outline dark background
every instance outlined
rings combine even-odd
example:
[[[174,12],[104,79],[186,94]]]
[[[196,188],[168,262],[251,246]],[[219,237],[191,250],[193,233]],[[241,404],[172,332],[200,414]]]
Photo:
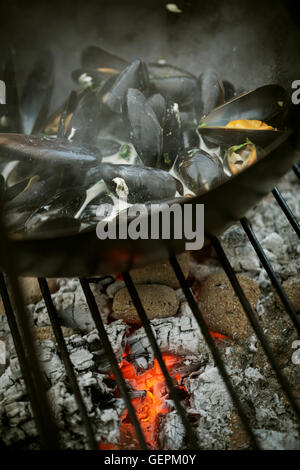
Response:
[[[17,64],[18,78],[20,87],[38,50],[48,46],[55,53],[55,64],[56,84],[52,107],[56,106],[74,85],[70,77],[71,71],[79,66],[80,49],[90,44],[99,45],[130,60],[139,57],[148,61],[164,58],[169,62],[187,69],[198,75],[208,65],[215,67],[221,78],[230,80],[239,88],[250,89],[268,82],[280,83],[288,88],[292,80],[300,78],[300,50],[299,9],[297,1],[244,1],[219,1],[215,0],[181,1],[176,2],[184,12],[177,15],[168,12],[165,7],[166,1],[145,0],[135,1],[116,0],[80,1],[72,1],[60,0],[32,2],[9,0],[1,2],[0,59],[8,45],[14,44],[17,52]]]

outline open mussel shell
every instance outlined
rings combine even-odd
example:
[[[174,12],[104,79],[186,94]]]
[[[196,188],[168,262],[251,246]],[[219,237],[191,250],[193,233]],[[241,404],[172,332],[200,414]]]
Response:
[[[174,169],[175,173],[190,191],[197,195],[207,191],[218,184],[223,180],[224,176],[222,165],[217,157],[208,153],[201,149],[197,148],[186,150],[179,154],[175,162]]]
[[[231,121],[240,119],[259,120],[274,126],[278,125],[282,120],[289,104],[289,100],[288,95],[285,89],[279,85],[272,84],[260,87],[239,96],[233,99],[213,110],[206,116],[201,119],[200,124],[205,124],[205,126],[223,127]]]
[[[245,142],[247,138],[252,142],[261,147],[266,147],[274,141],[281,135],[285,133],[285,131],[279,130],[266,130],[244,129],[235,129],[223,127],[205,127],[198,129],[200,134],[204,139],[205,143],[212,144],[215,146],[221,146],[221,148],[227,148],[230,146],[237,145],[241,144]]]
[[[224,127],[231,121],[244,119],[251,120],[258,120],[273,126],[280,126],[287,111],[289,103],[287,92],[284,88],[278,85],[265,85],[240,96],[211,111],[208,115],[201,119],[198,129],[200,135],[204,138],[205,142],[214,144],[227,146],[240,144],[246,141],[247,137],[256,144],[265,147],[275,140],[284,131],[278,130],[235,129]]]
[[[102,177],[107,186],[114,194],[122,199],[127,198],[128,202],[133,203],[142,203],[153,200],[162,200],[169,199],[175,196],[176,190],[176,183],[173,177],[166,171],[149,167],[144,167],[136,165],[117,165],[106,163],[101,164]]]

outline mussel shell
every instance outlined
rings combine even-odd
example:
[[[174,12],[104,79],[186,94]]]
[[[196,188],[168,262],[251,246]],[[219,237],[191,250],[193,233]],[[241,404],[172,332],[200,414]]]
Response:
[[[25,231],[30,231],[35,230],[35,228],[43,222],[50,219],[73,218],[79,210],[84,202],[86,195],[86,191],[83,189],[68,189],[59,191],[33,212],[31,216],[27,220],[25,226]]]
[[[149,85],[149,80],[147,68],[145,64],[140,60],[137,59],[124,70],[120,74],[117,78],[110,92],[107,102],[108,107],[114,112],[121,113],[125,110],[127,90],[130,88],[135,88],[148,95]]]
[[[180,117],[179,111],[177,103],[172,102],[167,99],[165,118],[163,130],[163,142],[162,155],[160,163],[160,168],[167,170],[171,168],[178,154],[182,148],[182,133]]]
[[[205,126],[222,127],[226,126],[230,121],[240,119],[259,120],[274,126],[278,125],[282,119],[285,113],[289,103],[288,95],[285,89],[278,85],[265,85],[237,97],[220,106],[212,111],[200,121],[200,125],[205,123]],[[203,126],[200,130],[202,133]]]
[[[181,106],[187,106],[192,104],[197,94],[197,80],[193,76],[187,75],[183,75],[181,76],[170,76],[166,77],[152,78],[150,81],[153,91],[157,90],[156,91],[172,101],[177,103]]]
[[[88,224],[94,224],[97,222],[110,215],[113,205],[113,201],[111,197],[106,193],[102,193],[94,199],[87,205],[82,214],[80,218],[81,222]]]
[[[76,108],[70,121],[66,133],[66,137],[72,142],[80,144],[84,144],[85,143],[95,145],[100,128],[102,115],[101,112],[101,105],[97,93],[88,88],[85,91],[78,101]]]
[[[48,50],[44,50],[37,59],[32,70],[29,75],[22,94],[21,101],[21,111],[23,123],[23,132],[26,134],[36,133],[40,130],[48,114],[52,92],[54,79],[54,62],[52,53]]]
[[[21,212],[31,210],[35,210],[45,203],[55,192],[60,183],[58,175],[56,175],[46,180],[39,180],[34,183],[27,189],[20,192],[17,196],[10,200],[6,202],[4,208],[6,212],[12,211]]]
[[[147,64],[149,72],[150,78],[167,78],[171,76],[175,77],[178,76],[178,77],[183,76],[188,76],[193,78],[197,78],[194,75],[187,71],[176,66],[166,63],[162,63],[156,62],[158,63],[151,63]]]
[[[200,121],[198,129],[199,133],[204,139],[206,143],[210,143],[227,147],[244,143],[247,138],[257,145],[265,147],[274,141],[283,131],[270,130],[240,129],[233,129],[224,127],[231,121],[240,119],[259,120],[274,126],[277,122],[281,122],[288,108],[288,98],[287,93],[284,88],[278,85],[266,85],[239,96],[212,111]]]
[[[81,64],[83,68],[91,68],[96,69],[101,67],[105,67],[115,69],[121,71],[128,65],[128,62],[122,58],[99,47],[95,46],[89,46],[84,49],[81,54]]]
[[[142,203],[147,201],[168,199],[174,197],[176,190],[176,184],[174,178],[167,172],[162,170],[149,167],[143,167],[136,165],[115,165],[107,163],[101,164],[102,177],[109,189],[118,196],[116,189],[116,182],[112,181],[116,178],[121,178],[125,183],[128,189],[128,194],[127,198],[129,203]]]
[[[131,132],[131,140],[139,156],[145,165],[155,167],[158,165],[162,150],[162,130],[156,115],[144,96],[138,89],[129,89],[127,93],[127,109]]]
[[[152,108],[155,113],[158,120],[162,129],[164,128],[165,119],[166,113],[166,101],[164,97],[160,94],[159,93],[155,93],[150,96],[147,100],[147,102]]]
[[[255,144],[262,147],[266,147],[276,140],[279,136],[285,133],[285,131],[273,130],[266,130],[244,129],[232,129],[224,127],[204,127],[199,129],[200,134],[204,139],[206,143],[214,144],[214,146],[221,146],[221,148],[228,148],[229,146],[238,145],[244,143],[248,139]]]
[[[81,146],[75,145],[63,139],[58,139],[46,136],[30,136],[22,134],[0,134],[0,158],[11,160],[30,161],[39,161],[46,162],[49,158],[49,163],[64,164],[74,164],[91,165],[101,161],[101,154],[98,149],[89,145]]]
[[[211,155],[201,149],[193,148],[195,149],[186,150],[179,155],[175,161],[174,170],[175,172],[184,183],[186,187],[198,195],[210,189],[220,183],[224,176],[222,167],[217,157]]]
[[[198,98],[196,101],[196,107],[198,118],[208,114],[212,110],[224,103],[225,93],[223,84],[214,70],[207,69],[199,76],[197,81],[198,89]]]

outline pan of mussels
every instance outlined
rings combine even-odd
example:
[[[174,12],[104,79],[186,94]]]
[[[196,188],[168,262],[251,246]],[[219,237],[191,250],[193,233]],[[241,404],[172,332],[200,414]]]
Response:
[[[11,242],[19,256],[19,272],[26,275],[61,276],[88,275],[122,270],[166,256],[170,248],[179,251],[183,249],[185,240],[130,240],[100,240],[96,234],[96,225],[110,216],[105,208],[121,207],[123,211],[135,204],[143,204],[147,207],[153,202],[188,204],[204,204],[205,217],[204,228],[208,236],[219,234],[240,218],[274,187],[279,178],[288,170],[296,159],[291,140],[293,129],[290,113],[290,95],[281,85],[268,84],[238,93],[232,84],[220,77],[209,67],[198,76],[163,60],[152,63],[138,58],[130,62],[97,46],[89,46],[82,51],[77,69],[72,72],[74,87],[58,109],[49,116],[48,110],[53,86],[54,60],[50,51],[42,51],[27,78],[20,97],[11,93],[8,106],[2,109],[0,141],[0,190],[2,219]],[[9,52],[4,65],[5,73],[11,83],[15,80],[13,52]]]

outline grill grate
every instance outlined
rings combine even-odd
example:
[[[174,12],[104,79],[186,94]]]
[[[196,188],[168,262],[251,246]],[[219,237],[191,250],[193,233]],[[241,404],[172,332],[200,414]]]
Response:
[[[7,275],[13,289],[16,308],[13,309],[5,282],[4,274],[0,272],[0,290],[9,325],[41,441],[41,446],[46,449],[60,449],[59,434],[46,393],[46,387],[43,382],[38,359],[30,329],[28,314],[22,302],[21,293],[16,276],[11,267],[15,266],[9,246],[9,240],[4,238],[3,228],[0,220],[0,232],[3,234],[1,248]],[[287,379],[283,374],[266,337],[258,321],[227,257],[218,239],[213,237],[211,242],[252,327],[277,378],[300,424],[300,410]],[[187,283],[174,253],[170,253],[170,261],[184,294],[200,328],[246,431],[253,449],[258,449],[259,445],[251,427],[238,395],[232,383],[220,354],[211,336],[193,295]],[[201,436],[199,441],[190,423],[180,400],[180,395],[170,376],[148,319],[130,274],[127,272],[122,275],[146,333],[155,356],[159,364],[179,416],[185,429],[187,446],[191,449],[201,449]],[[142,431],[117,360],[107,334],[89,283],[96,282],[100,278],[81,278],[80,282],[87,302],[121,394],[125,402],[141,448],[147,449],[146,441]],[[46,306],[53,330],[72,390],[74,394],[85,429],[89,449],[97,449],[97,445],[87,411],[67,349],[61,327],[46,279],[38,278],[39,284]],[[258,256],[298,333],[300,334],[300,320],[272,267],[248,220],[243,217],[240,222]],[[273,191],[273,195],[296,233],[300,238],[300,229],[299,224],[277,187]],[[293,170],[300,180],[300,165],[294,165]]]

